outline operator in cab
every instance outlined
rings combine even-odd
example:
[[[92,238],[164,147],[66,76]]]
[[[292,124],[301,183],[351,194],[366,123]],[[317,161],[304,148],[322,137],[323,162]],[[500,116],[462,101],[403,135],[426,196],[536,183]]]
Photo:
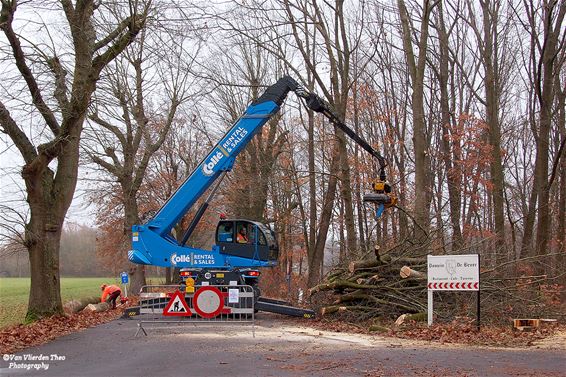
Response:
[[[121,290],[118,286],[114,285],[101,284],[102,295],[101,298],[101,302],[106,302],[112,305],[112,309],[116,309],[116,302],[117,298],[121,295]]]
[[[237,236],[237,242],[240,243],[248,243],[249,239],[248,241],[247,231],[245,227],[242,227],[238,233]]]

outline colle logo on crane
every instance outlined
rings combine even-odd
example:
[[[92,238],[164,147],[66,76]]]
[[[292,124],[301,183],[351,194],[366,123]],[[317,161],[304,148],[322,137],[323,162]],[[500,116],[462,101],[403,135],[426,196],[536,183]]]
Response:
[[[224,138],[222,142],[218,145],[218,149],[210,155],[210,157],[203,163],[202,168],[203,173],[207,176],[211,176],[214,172],[214,168],[224,157],[229,155],[244,139],[249,133],[249,131],[243,127],[239,126],[234,129],[230,134]]]
[[[188,263],[195,266],[208,265],[215,265],[215,257],[211,254],[199,254],[191,253],[190,255],[184,254],[178,255],[174,252],[170,257],[171,264],[175,266],[179,263]]]
[[[177,263],[190,263],[191,261],[190,255],[178,255],[175,253],[171,255],[170,260],[173,265],[177,265]]]
[[[212,175],[213,173],[213,169],[224,156],[224,155],[221,151],[217,150],[215,153],[214,151],[208,161],[205,161],[202,166],[203,173],[208,176]]]

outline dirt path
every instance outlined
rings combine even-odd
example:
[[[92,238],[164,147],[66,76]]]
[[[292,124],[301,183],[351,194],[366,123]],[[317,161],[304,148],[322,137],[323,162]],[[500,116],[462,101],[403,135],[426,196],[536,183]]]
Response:
[[[34,361],[26,360],[15,363],[48,364],[47,369],[33,370],[9,369],[11,361],[1,361],[0,376],[137,376],[141,375],[172,376],[182,375],[195,376],[398,376],[563,376],[566,369],[566,352],[557,349],[519,350],[447,346],[372,336],[329,332],[303,327],[273,315],[259,314],[254,338],[250,326],[221,325],[200,327],[190,325],[148,328],[148,335],[135,338],[136,322],[131,320],[119,320],[60,338],[46,345],[29,349],[16,355],[22,358],[47,357],[54,360]]]

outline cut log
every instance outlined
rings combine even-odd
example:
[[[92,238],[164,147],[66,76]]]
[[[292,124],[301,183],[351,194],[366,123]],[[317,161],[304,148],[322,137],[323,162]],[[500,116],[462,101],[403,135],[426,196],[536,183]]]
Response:
[[[84,307],[80,301],[76,300],[71,300],[64,305],[64,309],[66,312],[75,313],[76,313],[83,309]]]
[[[356,272],[352,274],[348,274],[346,280],[353,282],[354,282],[361,278],[364,279],[372,276],[375,275],[375,271],[367,270],[369,271],[357,272]]]
[[[383,264],[384,263],[380,260],[367,260],[362,261],[356,261],[350,262],[348,269],[350,273],[352,273],[358,270],[363,269],[371,268],[379,266]]]
[[[323,307],[321,310],[321,316],[334,313],[339,311],[339,310],[344,307],[339,306],[335,305],[337,306],[333,306]],[[344,308],[343,310],[345,310]]]
[[[400,274],[401,278],[405,279],[408,278],[420,279],[424,280],[427,279],[427,274],[416,270],[414,270],[408,266],[403,266],[400,270]]]
[[[331,306],[323,307],[321,310],[321,316],[322,316],[338,312],[354,312],[358,311],[367,312],[372,312],[376,310],[376,308],[371,306],[355,305],[351,306],[347,306],[333,305],[335,306]]]
[[[346,270],[344,269],[339,269],[334,271],[327,276],[325,280],[330,282],[342,276],[343,274]]]
[[[427,259],[426,258],[416,257],[401,257],[397,258],[392,258],[392,263],[402,263],[411,265],[415,266],[416,265],[426,265],[427,261]]]
[[[410,321],[423,322],[427,320],[427,313],[423,312],[418,312],[420,313],[404,314],[398,317],[394,324],[395,326],[399,326],[404,323],[408,321]]]
[[[90,304],[85,307],[84,311],[99,312],[105,311],[109,309],[110,309],[110,305],[108,303],[104,302],[103,303],[95,304]]]

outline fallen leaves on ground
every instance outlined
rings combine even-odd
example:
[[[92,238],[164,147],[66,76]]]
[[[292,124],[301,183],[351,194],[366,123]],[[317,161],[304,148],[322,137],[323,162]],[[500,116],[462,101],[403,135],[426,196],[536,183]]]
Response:
[[[438,324],[428,327],[426,323],[410,321],[396,328],[392,323],[382,323],[381,325],[390,329],[387,333],[374,334],[368,331],[371,321],[355,324],[329,319],[307,321],[300,320],[301,325],[322,330],[347,333],[370,334],[380,336],[386,336],[406,339],[428,341],[443,344],[459,344],[504,347],[526,347],[533,346],[535,342],[566,330],[566,326],[554,324],[544,324],[530,331],[521,331],[513,329],[511,325],[503,326],[488,324],[480,326],[482,330],[478,332],[474,321],[470,319],[461,319],[448,323]]]
[[[410,323],[397,329],[392,330],[389,335],[407,339],[431,341],[441,343],[479,345],[505,347],[527,347],[532,345],[536,341],[553,335],[558,329],[559,325],[543,325],[530,331],[520,331],[512,328],[512,326],[502,326],[490,325],[482,326],[480,332],[474,323],[458,321],[454,321],[446,324],[437,324],[430,327],[423,323]]]
[[[405,366],[400,370],[395,370],[391,368],[385,368],[376,370],[368,371],[367,370],[363,377],[476,377],[479,375],[473,371],[463,369],[445,368],[433,368],[435,369],[421,367],[409,366]]]
[[[111,321],[122,315],[122,308],[102,312],[93,312],[83,311],[78,313],[51,317],[42,319],[27,325],[22,324],[10,326],[0,330],[0,354],[13,353],[32,346],[37,346],[64,335]]]

